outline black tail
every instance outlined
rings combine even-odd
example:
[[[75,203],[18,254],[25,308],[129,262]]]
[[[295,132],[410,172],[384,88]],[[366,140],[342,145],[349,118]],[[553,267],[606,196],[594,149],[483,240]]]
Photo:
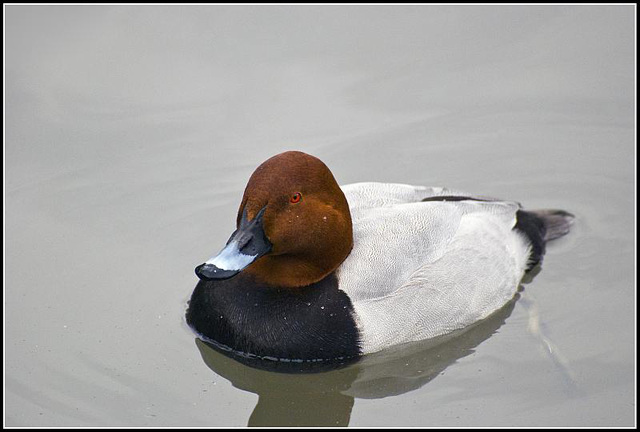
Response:
[[[569,232],[574,220],[574,215],[562,210],[538,210],[530,211],[518,210],[516,215],[517,219],[514,229],[517,229],[524,233],[531,242],[532,250],[527,269],[527,271],[531,269],[541,262],[545,251],[546,242],[560,237],[565,235]]]

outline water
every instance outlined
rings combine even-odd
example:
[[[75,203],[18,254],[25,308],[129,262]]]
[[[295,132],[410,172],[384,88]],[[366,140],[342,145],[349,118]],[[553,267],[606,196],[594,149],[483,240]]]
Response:
[[[6,10],[5,153],[5,420],[6,426],[234,426],[257,425],[443,426],[632,426],[635,422],[635,164],[634,8],[630,6],[371,6],[363,7],[153,6],[7,6]],[[386,351],[340,370],[305,376],[277,373],[242,366],[196,340],[183,321],[185,304],[197,280],[192,269],[220,249],[233,230],[242,191],[252,171],[266,158],[292,148],[320,156],[340,182],[382,181],[441,186],[519,201],[527,208],[563,208],[578,216],[572,234],[549,245],[542,271],[504,309],[461,334]]]

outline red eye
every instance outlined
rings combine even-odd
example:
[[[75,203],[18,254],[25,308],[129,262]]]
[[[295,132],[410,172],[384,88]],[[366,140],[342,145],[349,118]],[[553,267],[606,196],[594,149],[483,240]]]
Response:
[[[292,203],[296,203],[300,202],[302,197],[301,193],[298,192],[291,196],[290,201]]]

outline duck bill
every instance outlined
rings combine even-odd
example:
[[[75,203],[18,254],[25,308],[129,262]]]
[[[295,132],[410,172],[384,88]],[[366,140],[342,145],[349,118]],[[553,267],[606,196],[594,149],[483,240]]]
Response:
[[[202,280],[208,281],[215,280],[222,280],[230,278],[236,275],[257,259],[271,251],[272,246],[265,233],[263,228],[262,217],[266,208],[266,206],[250,221],[247,220],[246,208],[243,214],[238,228],[232,235],[223,249],[218,254],[196,268],[195,273]]]

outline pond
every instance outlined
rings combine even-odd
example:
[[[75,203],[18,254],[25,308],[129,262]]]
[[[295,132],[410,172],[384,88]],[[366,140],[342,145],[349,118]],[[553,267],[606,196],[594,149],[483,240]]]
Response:
[[[633,426],[635,422],[635,7],[625,6],[20,6],[5,6],[5,426],[251,426],[268,425],[403,426]],[[193,269],[221,248],[235,227],[236,213],[249,175],[266,158],[292,148],[315,155],[327,164],[340,184],[374,181],[445,187],[521,202],[526,209],[561,208],[577,215],[571,234],[549,244],[541,271],[523,285],[513,300],[487,319],[449,336],[382,351],[340,369],[311,374],[282,373],[245,366],[198,340],[183,321],[187,301],[198,280]]]

